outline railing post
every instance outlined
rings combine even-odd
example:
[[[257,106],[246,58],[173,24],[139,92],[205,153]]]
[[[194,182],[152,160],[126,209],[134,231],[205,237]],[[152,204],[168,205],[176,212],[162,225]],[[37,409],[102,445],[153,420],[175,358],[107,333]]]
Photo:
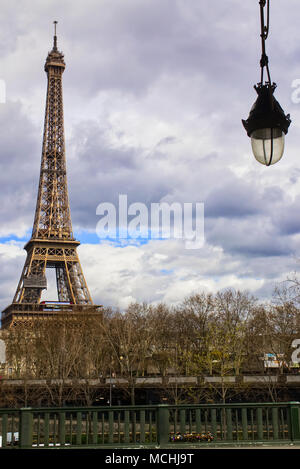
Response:
[[[291,440],[294,441],[300,440],[300,403],[298,402],[290,402],[290,432]]]
[[[262,441],[264,436],[263,431],[263,419],[262,408],[258,406],[256,415],[257,419],[257,437],[259,441]]]
[[[110,410],[109,409],[108,415],[109,427],[109,432],[108,441],[111,445],[113,443],[114,435],[114,411]]]
[[[76,428],[76,445],[81,445],[82,443],[82,411],[77,411],[76,416],[77,423]]]
[[[21,408],[20,411],[19,437],[19,442],[20,448],[27,448],[32,447],[33,427],[33,412],[31,408]]]
[[[225,413],[226,411],[226,439],[230,441],[233,440],[232,425],[232,412],[231,408],[226,408]]]
[[[61,412],[58,414],[59,420],[59,441],[62,446],[66,445],[65,444],[65,412]]]
[[[158,405],[157,422],[157,440],[159,445],[161,446],[168,443],[169,441],[169,409],[168,405],[164,404],[160,404],[162,405]]]

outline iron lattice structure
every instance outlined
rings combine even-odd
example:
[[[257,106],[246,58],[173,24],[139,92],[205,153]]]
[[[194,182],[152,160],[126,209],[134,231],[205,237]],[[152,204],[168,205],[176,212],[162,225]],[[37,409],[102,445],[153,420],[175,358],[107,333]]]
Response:
[[[40,305],[42,292],[47,287],[46,268],[54,268],[56,272],[57,293],[59,302],[65,302],[75,306],[80,305],[93,305],[92,300],[81,267],[77,251],[80,242],[76,240],[73,235],[67,184],[64,127],[62,77],[65,68],[64,55],[57,49],[57,37],[55,31],[53,48],[48,54],[45,65],[45,69],[48,79],[43,139],[39,185],[35,215],[31,239],[24,247],[27,252],[27,257],[13,301],[14,309],[21,313],[21,310],[33,310],[32,305]],[[4,320],[2,315],[2,324],[9,322]],[[35,308],[40,311],[41,307]]]

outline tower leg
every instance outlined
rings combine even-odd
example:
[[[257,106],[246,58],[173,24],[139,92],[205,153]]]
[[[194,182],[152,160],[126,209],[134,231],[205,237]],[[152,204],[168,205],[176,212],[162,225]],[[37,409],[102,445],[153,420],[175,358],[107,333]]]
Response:
[[[58,299],[61,302],[68,302],[72,304],[93,304],[88,290],[75,247],[66,246],[63,242],[57,243],[54,242],[49,245],[40,241],[32,241],[32,249],[28,250],[27,256],[19,284],[14,299],[14,303],[40,303],[42,290],[47,288],[46,271],[47,266],[56,268],[56,280]]]

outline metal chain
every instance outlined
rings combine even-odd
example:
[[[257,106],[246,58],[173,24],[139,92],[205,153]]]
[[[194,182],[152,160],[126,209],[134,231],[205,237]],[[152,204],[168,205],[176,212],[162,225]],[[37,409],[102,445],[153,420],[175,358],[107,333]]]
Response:
[[[260,6],[261,28],[261,35],[260,33],[262,44],[262,54],[260,62],[261,70],[261,77],[260,84],[263,85],[264,72],[264,68],[266,68],[266,70],[268,78],[268,82],[271,86],[271,78],[268,64],[269,62],[268,57],[266,54],[265,42],[268,36],[269,32],[270,7],[270,0],[260,0],[259,2]],[[264,10],[264,9],[267,4],[267,20],[265,25]]]

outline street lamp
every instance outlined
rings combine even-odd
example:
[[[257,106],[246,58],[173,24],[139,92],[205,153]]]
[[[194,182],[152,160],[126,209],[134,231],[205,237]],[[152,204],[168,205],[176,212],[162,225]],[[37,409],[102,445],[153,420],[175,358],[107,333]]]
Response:
[[[261,81],[254,87],[258,95],[257,99],[253,105],[247,120],[242,120],[243,125],[248,135],[251,139],[251,144],[253,153],[257,161],[267,166],[274,164],[280,160],[284,151],[284,140],[291,122],[289,114],[285,115],[283,110],[273,94],[277,84],[271,82],[271,79],[265,47],[265,42],[268,36],[269,30],[269,12],[270,0],[260,0],[261,35],[262,47],[262,54],[260,62],[261,70]],[[265,25],[264,14],[264,8],[267,2],[267,25]],[[263,83],[264,68],[266,68],[268,81]]]

